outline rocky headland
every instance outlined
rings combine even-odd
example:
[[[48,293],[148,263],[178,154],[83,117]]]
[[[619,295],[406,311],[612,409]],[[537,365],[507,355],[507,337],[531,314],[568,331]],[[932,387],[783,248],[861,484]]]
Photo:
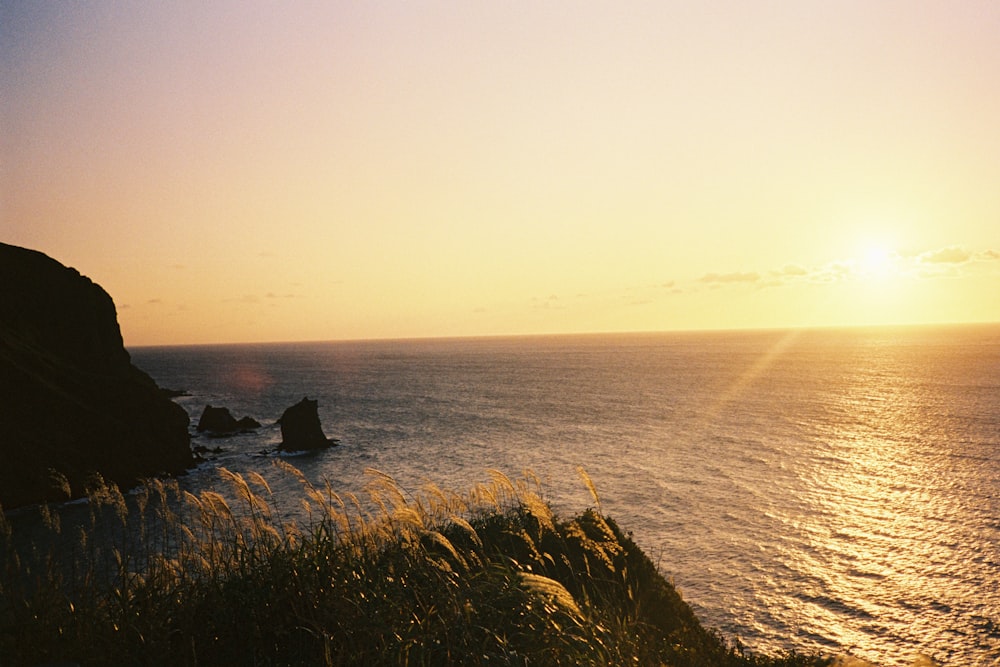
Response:
[[[0,243],[0,503],[4,508],[44,501],[54,501],[82,495],[97,475],[125,487],[144,477],[183,471],[193,463],[186,412],[167,398],[150,377],[133,365],[122,338],[113,301],[106,291],[93,281],[40,252]]]

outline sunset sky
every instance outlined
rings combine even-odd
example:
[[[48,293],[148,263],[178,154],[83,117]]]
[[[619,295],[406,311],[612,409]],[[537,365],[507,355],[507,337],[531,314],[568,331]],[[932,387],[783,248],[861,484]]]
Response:
[[[0,241],[38,249],[94,279],[114,297],[126,345],[544,333],[985,321],[1000,321],[1000,1],[409,2],[0,2],[0,11]]]

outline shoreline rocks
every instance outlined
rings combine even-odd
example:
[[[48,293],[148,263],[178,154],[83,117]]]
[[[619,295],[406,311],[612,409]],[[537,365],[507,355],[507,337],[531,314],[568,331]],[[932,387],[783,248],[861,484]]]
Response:
[[[226,437],[240,433],[251,432],[261,427],[260,422],[246,415],[237,421],[227,408],[206,405],[196,427],[197,432],[206,432],[211,437]]]

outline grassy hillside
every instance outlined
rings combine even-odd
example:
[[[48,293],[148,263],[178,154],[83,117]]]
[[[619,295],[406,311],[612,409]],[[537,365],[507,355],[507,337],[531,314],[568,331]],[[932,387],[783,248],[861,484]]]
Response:
[[[3,523],[0,530],[0,662],[17,666],[67,660],[84,665],[712,665],[824,665],[829,660],[799,656],[769,657],[745,654],[702,626],[689,607],[634,542],[596,507],[566,521],[555,516],[540,496],[537,480],[514,481],[492,472],[492,482],[462,495],[431,487],[409,497],[388,477],[371,470],[367,498],[340,497],[331,489],[312,486],[295,468],[279,464],[303,483],[300,503],[312,518],[305,527],[281,521],[267,482],[255,473],[246,478],[223,471],[234,492],[227,497],[209,490],[196,497],[167,482],[152,481],[127,503],[114,486],[96,486],[89,499],[90,522],[62,539],[74,548],[30,549]],[[45,511],[50,530],[58,531],[59,520]]]

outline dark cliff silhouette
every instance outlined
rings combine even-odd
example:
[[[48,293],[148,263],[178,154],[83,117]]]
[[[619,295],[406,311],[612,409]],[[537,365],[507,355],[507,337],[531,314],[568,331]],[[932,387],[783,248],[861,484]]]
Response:
[[[124,346],[111,296],[90,279],[37,251],[0,243],[0,503],[6,508],[46,500],[67,500],[66,486],[60,477],[69,481],[71,496],[80,496],[94,473],[126,487],[143,477],[182,471],[193,464],[186,411],[167,399],[149,376],[134,366]]]

